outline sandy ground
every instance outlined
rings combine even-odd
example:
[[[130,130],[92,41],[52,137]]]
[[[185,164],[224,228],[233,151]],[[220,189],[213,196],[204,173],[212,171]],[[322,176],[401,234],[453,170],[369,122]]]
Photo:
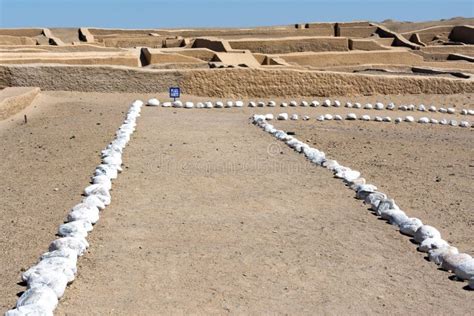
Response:
[[[392,227],[377,219],[328,171],[313,166],[302,157],[249,123],[251,113],[282,112],[280,108],[194,110],[153,108],[144,108],[138,129],[124,156],[125,170],[114,184],[112,205],[106,209],[90,238],[91,248],[79,262],[79,275],[62,300],[56,314],[159,314],[194,313],[369,314],[378,313],[401,314],[467,314],[473,307],[472,293],[462,289],[465,284],[448,280],[449,273],[439,271],[421,255],[409,241]],[[1,309],[14,305],[15,294],[25,288],[17,285],[20,269],[31,265],[52,239],[68,208],[74,205],[99,159],[97,153],[110,139],[133,95],[47,92],[40,97],[27,125],[21,125],[18,120],[0,125],[2,147],[11,159],[2,159],[0,168],[7,171],[0,199],[6,215],[0,218],[2,250]],[[393,196],[407,212],[437,226],[459,248],[472,254],[472,188],[472,132],[460,128],[395,125],[326,122],[321,124],[310,122],[279,122],[282,128],[293,129],[302,140],[309,139],[331,156],[359,170],[383,190]],[[472,107],[472,96],[392,96],[393,101],[455,104],[459,107]],[[297,108],[285,111],[319,115],[344,109]],[[433,147],[429,154],[419,150],[428,138]],[[448,164],[442,157],[451,160],[453,172],[438,168]],[[382,97],[358,98],[362,102],[374,102]],[[390,177],[383,167],[399,172]],[[390,160],[390,153],[404,163]],[[390,146],[398,143],[398,153]],[[409,178],[409,188],[402,187]]]

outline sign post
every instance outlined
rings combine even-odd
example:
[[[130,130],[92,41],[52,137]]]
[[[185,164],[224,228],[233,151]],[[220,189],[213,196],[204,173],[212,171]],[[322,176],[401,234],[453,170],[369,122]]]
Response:
[[[175,99],[180,97],[180,88],[178,87],[170,87],[169,90],[169,94],[170,98],[173,98],[175,102],[177,100]]]

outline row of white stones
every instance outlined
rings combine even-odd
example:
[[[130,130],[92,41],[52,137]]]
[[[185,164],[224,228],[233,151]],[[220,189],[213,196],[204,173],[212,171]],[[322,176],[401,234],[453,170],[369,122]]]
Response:
[[[375,103],[374,105],[370,103],[363,105],[357,102],[355,103],[347,102],[343,107],[350,108],[372,110],[370,109],[381,110],[393,110],[397,109],[403,111],[419,111],[426,112],[426,111],[452,114],[456,114],[456,109],[451,107],[446,108],[442,107],[438,108],[431,106],[428,107],[422,104],[416,106],[412,104],[396,106],[393,102],[386,105],[380,102]],[[172,102],[165,102],[161,103],[158,99],[154,98],[147,101],[147,106],[156,106],[182,108],[223,108],[244,107],[244,101],[225,101],[227,102],[218,101],[214,103],[210,101],[204,102],[199,102],[195,103],[190,101],[183,102],[179,100]],[[280,103],[280,107],[296,107],[300,106],[305,107],[342,107],[341,102],[337,100],[333,101],[327,99],[323,102],[313,101],[309,102],[303,100],[299,103],[296,101],[292,101],[288,103],[284,102]],[[277,103],[274,101],[263,102],[263,101],[256,102],[250,101],[247,107],[276,107]],[[462,109],[459,114],[466,115],[474,115],[474,110]]]
[[[328,159],[324,152],[318,150],[301,141],[268,123],[265,115],[254,115],[252,118],[253,123],[283,142],[296,151],[304,154],[306,158],[316,165],[324,167],[333,172],[336,178],[343,180],[347,186],[356,192],[356,198],[362,200],[369,205],[376,215],[387,221],[391,224],[397,226],[402,234],[413,237],[415,242],[419,244],[418,250],[422,252],[428,253],[429,260],[440,266],[441,269],[454,272],[457,278],[461,280],[468,280],[470,289],[474,289],[474,259],[469,254],[463,253],[459,253],[458,249],[450,245],[446,241],[442,239],[439,231],[435,228],[428,225],[424,225],[420,219],[408,217],[405,212],[396,205],[395,201],[382,192],[379,191],[375,185],[366,183],[365,179],[361,177],[361,173],[357,171],[341,165],[335,160]]]
[[[470,127],[474,127],[474,124],[467,121],[462,121],[458,122],[457,120],[439,119],[441,120],[426,117],[422,117],[417,120],[412,116],[406,116],[404,117],[398,117],[393,120],[394,123],[409,122],[407,123],[417,122],[423,124],[435,124],[455,126],[463,127],[465,128]],[[338,121],[347,120],[352,121],[356,120],[382,122],[392,122],[392,119],[390,116],[375,116],[372,118],[368,115],[363,115],[359,117],[354,113],[349,113],[344,117],[338,114],[326,114],[316,117],[316,121],[329,121],[334,120]],[[279,113],[276,118],[278,120],[299,120],[300,116],[296,114],[289,115],[288,113]],[[275,118],[273,114],[270,113],[265,115],[266,120],[272,120]],[[312,118],[309,116],[305,115],[300,118],[306,122]]]
[[[136,128],[136,120],[140,113],[143,102],[137,99],[130,107],[123,123],[117,131],[114,139],[102,152],[102,163],[96,167],[91,180],[92,184],[84,189],[84,197],[81,202],[73,207],[68,214],[66,222],[59,226],[58,233],[60,237],[51,243],[47,252],[42,255],[37,263],[22,274],[22,279],[27,285],[27,289],[17,301],[16,308],[6,312],[5,316],[28,315],[52,315],[68,284],[74,281],[77,270],[77,260],[86,250],[89,246],[86,238],[99,219],[99,214],[111,201],[112,180],[117,178],[118,173],[122,171],[122,154]]]

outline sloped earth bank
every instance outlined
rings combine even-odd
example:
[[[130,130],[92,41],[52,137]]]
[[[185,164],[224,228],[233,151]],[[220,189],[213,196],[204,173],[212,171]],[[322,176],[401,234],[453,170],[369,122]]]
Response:
[[[288,313],[297,314],[386,313],[467,314],[473,307],[472,293],[462,289],[464,284],[447,280],[449,273],[437,271],[433,264],[426,262],[409,241],[388,225],[378,220],[328,171],[315,167],[299,155],[249,123],[248,118],[252,113],[285,112],[316,116],[327,113],[346,113],[350,110],[326,108],[276,108],[193,110],[144,108],[137,129],[124,157],[124,172],[114,184],[111,206],[107,208],[89,239],[92,248],[79,261],[79,275],[60,302],[57,313],[74,315],[95,314],[221,313]],[[99,162],[99,152],[110,139],[132,100],[136,98],[146,100],[150,95],[43,92],[32,106],[8,121],[0,122],[2,157],[0,167],[2,174],[0,202],[1,208],[0,313],[14,306],[16,293],[25,289],[18,285],[20,269],[30,267],[48,246],[70,207],[76,204],[94,168]],[[358,170],[405,206],[403,169],[389,181],[377,177],[376,167],[351,162],[362,153],[324,147],[324,133],[310,128],[315,121],[289,125],[303,141],[304,126],[308,126],[308,137],[321,136],[312,139],[332,156]],[[471,140],[445,152],[446,157],[466,166],[472,163],[467,156],[472,148],[472,134],[455,127],[400,124],[394,128],[417,134],[419,130],[427,129],[426,138],[449,141],[467,135]],[[417,208],[424,213],[407,212],[437,226],[451,243],[472,254],[471,216],[466,223],[457,219],[447,226],[435,221],[442,208]],[[464,108],[472,108],[471,96],[392,96],[394,102],[457,104]],[[427,199],[445,204],[459,199],[472,206],[472,192],[454,194],[462,185],[423,192]],[[337,126],[350,134],[372,126],[379,130],[385,123],[346,123]],[[358,114],[422,117],[425,113],[353,110]],[[410,134],[403,134],[400,140],[414,160],[420,148],[411,145]],[[455,180],[472,183],[472,169],[457,169],[467,174]],[[413,187],[423,187],[427,181],[425,177],[411,177]],[[421,163],[417,172],[428,172],[434,165]],[[381,97],[365,97],[354,101],[373,103]],[[318,125],[325,132],[334,122],[324,122]],[[28,114],[28,125],[21,124],[24,112]],[[441,115],[459,120],[466,117]],[[440,127],[440,133],[431,132]]]
[[[91,252],[80,261],[80,276],[67,292],[58,310],[58,315],[101,314],[245,313],[331,314],[354,313],[449,313],[464,314],[473,308],[471,293],[462,289],[459,283],[447,280],[447,275],[422,258],[408,239],[383,222],[375,219],[360,202],[354,199],[353,192],[347,189],[327,171],[314,166],[249,123],[248,119],[249,109],[217,110],[199,110],[144,108],[138,129],[125,155],[125,171],[116,182],[113,194],[115,200],[91,237]]]

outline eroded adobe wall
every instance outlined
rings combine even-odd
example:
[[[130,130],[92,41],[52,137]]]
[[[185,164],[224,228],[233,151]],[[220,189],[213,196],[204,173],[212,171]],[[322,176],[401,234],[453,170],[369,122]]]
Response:
[[[335,52],[313,53],[289,54],[279,56],[288,62],[306,66],[321,67],[368,64],[420,64],[424,59],[420,56],[407,51],[351,51],[349,52]]]
[[[473,26],[469,26],[465,25],[467,26],[455,26],[452,30],[449,36],[449,38],[453,41],[460,42],[468,44],[474,44],[474,28]]]
[[[36,87],[10,87],[0,91],[0,120],[3,120],[19,112],[31,104],[36,97],[39,93],[40,89]]]
[[[379,94],[417,94],[421,93],[436,94],[474,93],[474,81],[464,79],[432,78],[413,76],[390,76],[347,74],[315,71],[245,69],[183,70],[157,70],[122,67],[99,66],[0,65],[0,87],[9,86],[37,86],[45,90],[86,91],[109,92],[133,92],[150,93],[167,92],[170,86],[180,86],[183,93],[202,96],[229,98],[234,97],[304,96],[364,95]]]
[[[254,53],[269,54],[282,54],[295,52],[316,51],[314,52],[325,51],[345,51],[349,50],[348,38],[336,37],[298,37],[296,38],[274,39],[253,39],[229,41],[230,46],[234,49],[249,50]]]

